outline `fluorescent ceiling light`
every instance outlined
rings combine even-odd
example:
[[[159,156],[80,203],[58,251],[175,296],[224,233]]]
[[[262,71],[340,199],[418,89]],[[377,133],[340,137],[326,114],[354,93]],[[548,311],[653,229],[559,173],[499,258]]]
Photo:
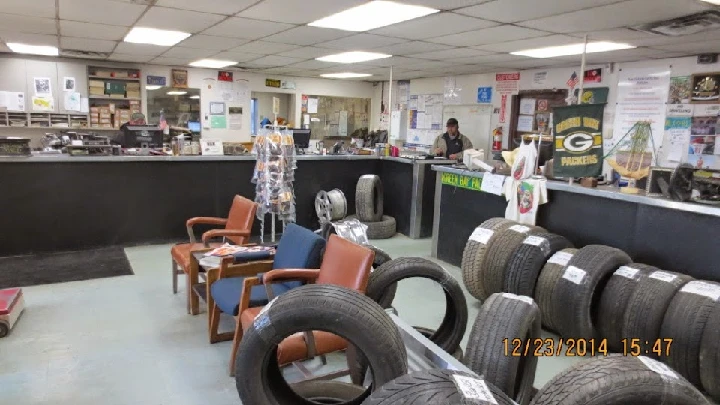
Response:
[[[157,85],[146,85],[146,90],[157,90],[161,88],[163,86]]]
[[[373,1],[354,7],[310,23],[307,25],[316,27],[336,29],[355,32],[366,31],[422,17],[439,12],[439,10],[422,6],[403,4],[390,1]]]
[[[183,95],[187,94],[187,91],[170,91],[165,94],[169,95]]]
[[[357,78],[368,77],[372,76],[372,74],[364,73],[355,73],[347,72],[345,73],[338,73],[322,74],[319,76],[326,78]]]
[[[173,46],[178,43],[189,37],[191,34],[183,32],[157,29],[151,28],[135,27],[125,36],[124,41],[129,43],[148,44],[162,46]]]
[[[203,59],[190,63],[190,66],[199,67],[209,68],[213,68],[218,69],[223,68],[237,64],[238,62],[231,61],[227,61],[208,59]]]
[[[701,0],[715,5],[720,5],[720,0]]]
[[[7,43],[7,45],[13,52],[26,54],[30,54],[52,56],[58,56],[59,54],[58,48],[53,46],[46,46],[30,45],[18,43]]]
[[[200,95],[194,95],[192,96],[188,97],[191,99],[200,99]]]
[[[584,44],[582,43],[567,45],[533,49],[515,52],[511,52],[512,55],[522,56],[526,56],[534,58],[549,58],[562,56],[581,55],[583,52]],[[595,53],[612,51],[617,50],[633,49],[637,47],[625,43],[602,42],[591,42],[587,44],[587,53]]]
[[[392,57],[392,55],[378,53],[358,51],[354,51],[352,52],[347,52],[316,58],[316,60],[326,62],[342,63],[347,64],[352,63],[356,63]]]

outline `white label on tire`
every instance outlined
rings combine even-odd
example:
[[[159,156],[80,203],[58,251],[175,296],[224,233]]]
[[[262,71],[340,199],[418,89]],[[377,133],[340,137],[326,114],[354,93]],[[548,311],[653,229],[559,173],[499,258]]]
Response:
[[[667,377],[674,379],[678,379],[678,375],[670,368],[666,365],[656,360],[644,356],[640,356],[637,358],[651,370],[662,376]]]
[[[550,245],[549,241],[545,238],[537,236],[531,235],[526,238],[522,243],[525,244],[536,246],[540,248],[540,249],[546,257],[550,252]]]
[[[570,260],[574,255],[570,253],[559,251],[561,252],[556,252],[548,261],[548,263],[557,264],[562,266],[566,266]]]
[[[267,305],[263,307],[256,317],[253,323],[256,329],[262,329],[268,324],[269,320],[265,315],[269,310],[272,305],[280,296],[277,296],[271,300]]]
[[[484,380],[476,378],[457,375],[453,375],[457,389],[459,390],[464,399],[479,400],[483,403],[496,405],[498,404]]]
[[[580,285],[584,281],[587,272],[574,266],[569,266],[565,271],[562,277],[576,284]]]
[[[493,236],[494,232],[493,230],[482,228],[476,228],[470,237],[470,240],[481,243],[487,245],[489,239]]]
[[[707,297],[717,302],[720,298],[720,285],[699,281],[692,281],[684,286],[680,291],[690,293]]]
[[[637,274],[639,273],[639,270],[627,266],[623,266],[616,270],[614,274],[615,275],[616,275],[624,277],[630,279],[635,279]]]
[[[650,279],[651,278],[666,282],[673,282],[676,278],[677,280],[677,275],[674,275],[666,272],[660,271],[656,271],[649,275]]]
[[[526,226],[520,225],[515,225],[511,227],[507,229],[509,229],[519,233],[528,233],[530,230],[530,228]]]
[[[505,298],[517,300],[524,302],[530,305],[534,305],[534,300],[531,298],[526,296],[522,296],[510,293],[502,293]]]

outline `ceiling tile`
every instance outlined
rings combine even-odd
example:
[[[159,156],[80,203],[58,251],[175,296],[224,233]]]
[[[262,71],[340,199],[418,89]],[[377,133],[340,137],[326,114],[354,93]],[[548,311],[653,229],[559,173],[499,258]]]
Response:
[[[379,59],[371,61],[363,62],[364,65],[376,66],[387,67],[394,66],[398,66],[402,67],[409,66],[413,67],[417,64],[424,62],[427,62],[427,60],[420,59],[400,56],[394,56],[390,58]]]
[[[60,27],[61,35],[66,36],[91,38],[107,40],[122,40],[130,29],[128,27],[108,25],[106,24],[98,24],[61,20],[60,23]]]
[[[53,35],[33,34],[23,33],[12,31],[5,31],[0,28],[0,39],[5,42],[18,42],[31,45],[42,45],[59,46],[58,37]]]
[[[428,52],[410,55],[411,57],[424,59],[445,60],[452,58],[471,57],[476,57],[482,55],[487,55],[488,52],[478,50],[470,48],[457,48],[445,50]]]
[[[394,79],[401,80],[407,80],[419,78],[423,77],[423,72],[421,71],[408,71],[406,72],[401,72],[396,75],[394,75]]]
[[[178,30],[190,33],[197,33],[223,20],[225,17],[215,14],[203,13],[192,11],[174,9],[162,7],[153,7],[137,22],[137,26],[171,30]]]
[[[255,65],[260,65],[272,67],[277,67],[286,66],[301,60],[296,58],[285,57],[274,55],[270,55],[251,61]]]
[[[697,42],[669,45],[656,46],[652,47],[663,51],[678,52],[689,54],[706,53],[720,53],[720,42],[716,41],[704,41],[702,42]]]
[[[263,55],[244,52],[225,51],[214,55],[212,55],[212,59],[225,60],[230,61],[241,62],[245,62],[254,60],[262,57],[266,55]]]
[[[413,20],[400,23],[370,31],[371,33],[401,38],[405,38],[413,40],[430,38],[486,28],[498,25],[497,23],[451,13],[444,12]]]
[[[288,66],[288,68],[303,69],[303,70],[308,69],[314,70],[317,69],[332,68],[340,66],[345,67],[352,65],[345,65],[341,64],[324,62],[315,60],[309,60],[307,61],[299,62]]]
[[[619,2],[619,0],[556,0],[543,2],[541,6],[533,7],[529,5],[527,0],[494,0],[475,6],[459,9],[454,12],[484,19],[507,23],[511,23],[545,17],[584,9],[590,7],[600,6]]]
[[[542,47],[557,46],[583,42],[577,38],[563,35],[549,35],[544,37],[539,37],[513,41],[478,46],[474,48],[492,52],[512,52]]]
[[[489,64],[491,65],[495,63],[507,62],[516,61],[524,59],[524,57],[507,54],[494,54],[490,55],[478,56],[473,57],[457,58],[451,58],[447,60],[460,64],[471,64],[475,65],[480,64]]]
[[[218,51],[231,49],[246,43],[250,40],[204,35],[194,35],[178,44],[178,45],[186,48],[205,49]]]
[[[217,53],[217,50],[209,49],[198,49],[176,46],[166,51],[162,55],[163,57],[180,58],[190,58],[195,60],[208,57]]]
[[[117,44],[117,42],[113,41],[83,38],[61,37],[60,42],[61,48],[65,50],[78,50],[96,52],[112,52]]]
[[[548,33],[532,29],[507,25],[503,25],[464,33],[428,39],[428,41],[441,43],[450,45],[463,46],[474,46],[504,42],[548,35]]]
[[[160,0],[155,4],[158,6],[168,7],[186,10],[227,15],[233,15],[241,11],[257,2],[257,0],[204,0],[200,1],[196,0]]]
[[[302,69],[293,68],[289,67],[274,67],[265,69],[266,74],[267,73],[278,74],[296,74],[301,73]]]
[[[263,40],[280,43],[300,45],[312,45],[349,36],[354,34],[350,32],[332,29],[304,26],[300,26],[262,39]]]
[[[367,0],[313,0],[310,2],[303,1],[271,0],[265,0],[252,7],[238,14],[239,17],[244,17],[262,20],[282,22],[296,24],[306,24],[322,18],[361,4],[365,3]]]
[[[600,40],[622,42],[637,46],[650,46],[652,47],[664,45],[675,45],[685,43],[711,41],[713,40],[720,41],[720,30],[713,30],[702,32],[697,34],[674,37],[636,31],[624,28],[587,33],[590,40]],[[572,35],[582,38],[585,33],[577,33]]]
[[[151,60],[150,63],[155,64],[161,65],[176,66],[184,66],[197,59],[192,58],[175,58],[165,57],[161,56]]]
[[[376,48],[375,51],[393,55],[408,55],[418,53],[437,51],[451,49],[452,47],[447,45],[418,41],[412,41],[388,46],[384,46]]]
[[[517,25],[560,33],[569,33],[586,31],[596,31],[619,27],[632,26],[683,16],[709,9],[709,7],[693,0],[679,0],[663,2],[660,8],[656,0],[630,0],[623,2],[534,20],[520,23]]]
[[[448,62],[434,61],[427,60],[423,60],[413,65],[412,66],[412,67],[417,69],[424,70],[429,69],[442,68],[447,67],[452,65],[453,64]]]
[[[8,14],[4,14],[0,14],[0,27],[5,30],[20,32],[25,33],[57,35],[57,29],[54,19]]]
[[[35,0],[31,1],[27,0],[2,0],[2,12],[5,13],[38,17],[49,18],[55,18],[55,0]]]
[[[283,31],[293,27],[292,25],[242,18],[232,17],[204,31],[203,34],[227,37],[236,38],[253,39],[257,39]]]
[[[125,54],[132,54],[152,56],[158,56],[162,54],[167,51],[169,47],[160,46],[144,44],[139,44],[123,42],[120,42],[115,50],[116,53]]]
[[[122,62],[137,63],[146,63],[153,59],[153,56],[148,55],[132,54],[114,53],[107,58],[110,60]]]
[[[60,19],[105,24],[125,26],[130,26],[134,24],[147,7],[143,5],[131,4],[121,2],[106,0],[59,0],[59,13]]]
[[[328,55],[337,51],[330,49],[315,47],[307,47],[302,47],[293,49],[288,51],[277,53],[277,55],[297,58],[304,59],[311,59]]]
[[[288,51],[297,47],[294,45],[276,43],[260,41],[254,41],[229,50],[229,51],[234,52],[245,52],[257,54],[268,55]]]
[[[391,45],[406,42],[404,39],[395,38],[363,33],[319,44],[318,45],[323,47],[347,50],[364,50],[368,51],[373,50],[378,47]]]
[[[514,61],[502,62],[495,65],[505,69],[527,69],[543,67],[552,65],[554,63],[568,63],[567,61],[561,60],[544,59],[526,58],[522,58],[524,59]]]

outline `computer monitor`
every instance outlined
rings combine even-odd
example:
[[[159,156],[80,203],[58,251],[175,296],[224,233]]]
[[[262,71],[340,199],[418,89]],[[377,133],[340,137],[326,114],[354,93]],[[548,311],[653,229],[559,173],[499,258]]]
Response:
[[[191,132],[196,133],[200,133],[201,131],[201,123],[198,121],[188,121],[187,123],[187,127]]]
[[[124,125],[122,128],[123,132],[122,147],[127,148],[159,148],[163,146],[163,131],[156,126],[140,125]]]
[[[299,150],[303,151],[309,148],[309,143],[311,136],[311,129],[292,129],[293,133],[293,138],[295,147]]]

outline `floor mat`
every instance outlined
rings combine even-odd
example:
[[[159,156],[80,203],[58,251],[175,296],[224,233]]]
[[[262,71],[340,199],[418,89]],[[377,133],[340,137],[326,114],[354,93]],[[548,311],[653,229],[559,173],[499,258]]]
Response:
[[[129,275],[135,275],[122,247],[109,247],[105,248],[73,252],[64,252],[0,258],[0,288],[22,287],[45,284],[50,284],[120,276]]]

